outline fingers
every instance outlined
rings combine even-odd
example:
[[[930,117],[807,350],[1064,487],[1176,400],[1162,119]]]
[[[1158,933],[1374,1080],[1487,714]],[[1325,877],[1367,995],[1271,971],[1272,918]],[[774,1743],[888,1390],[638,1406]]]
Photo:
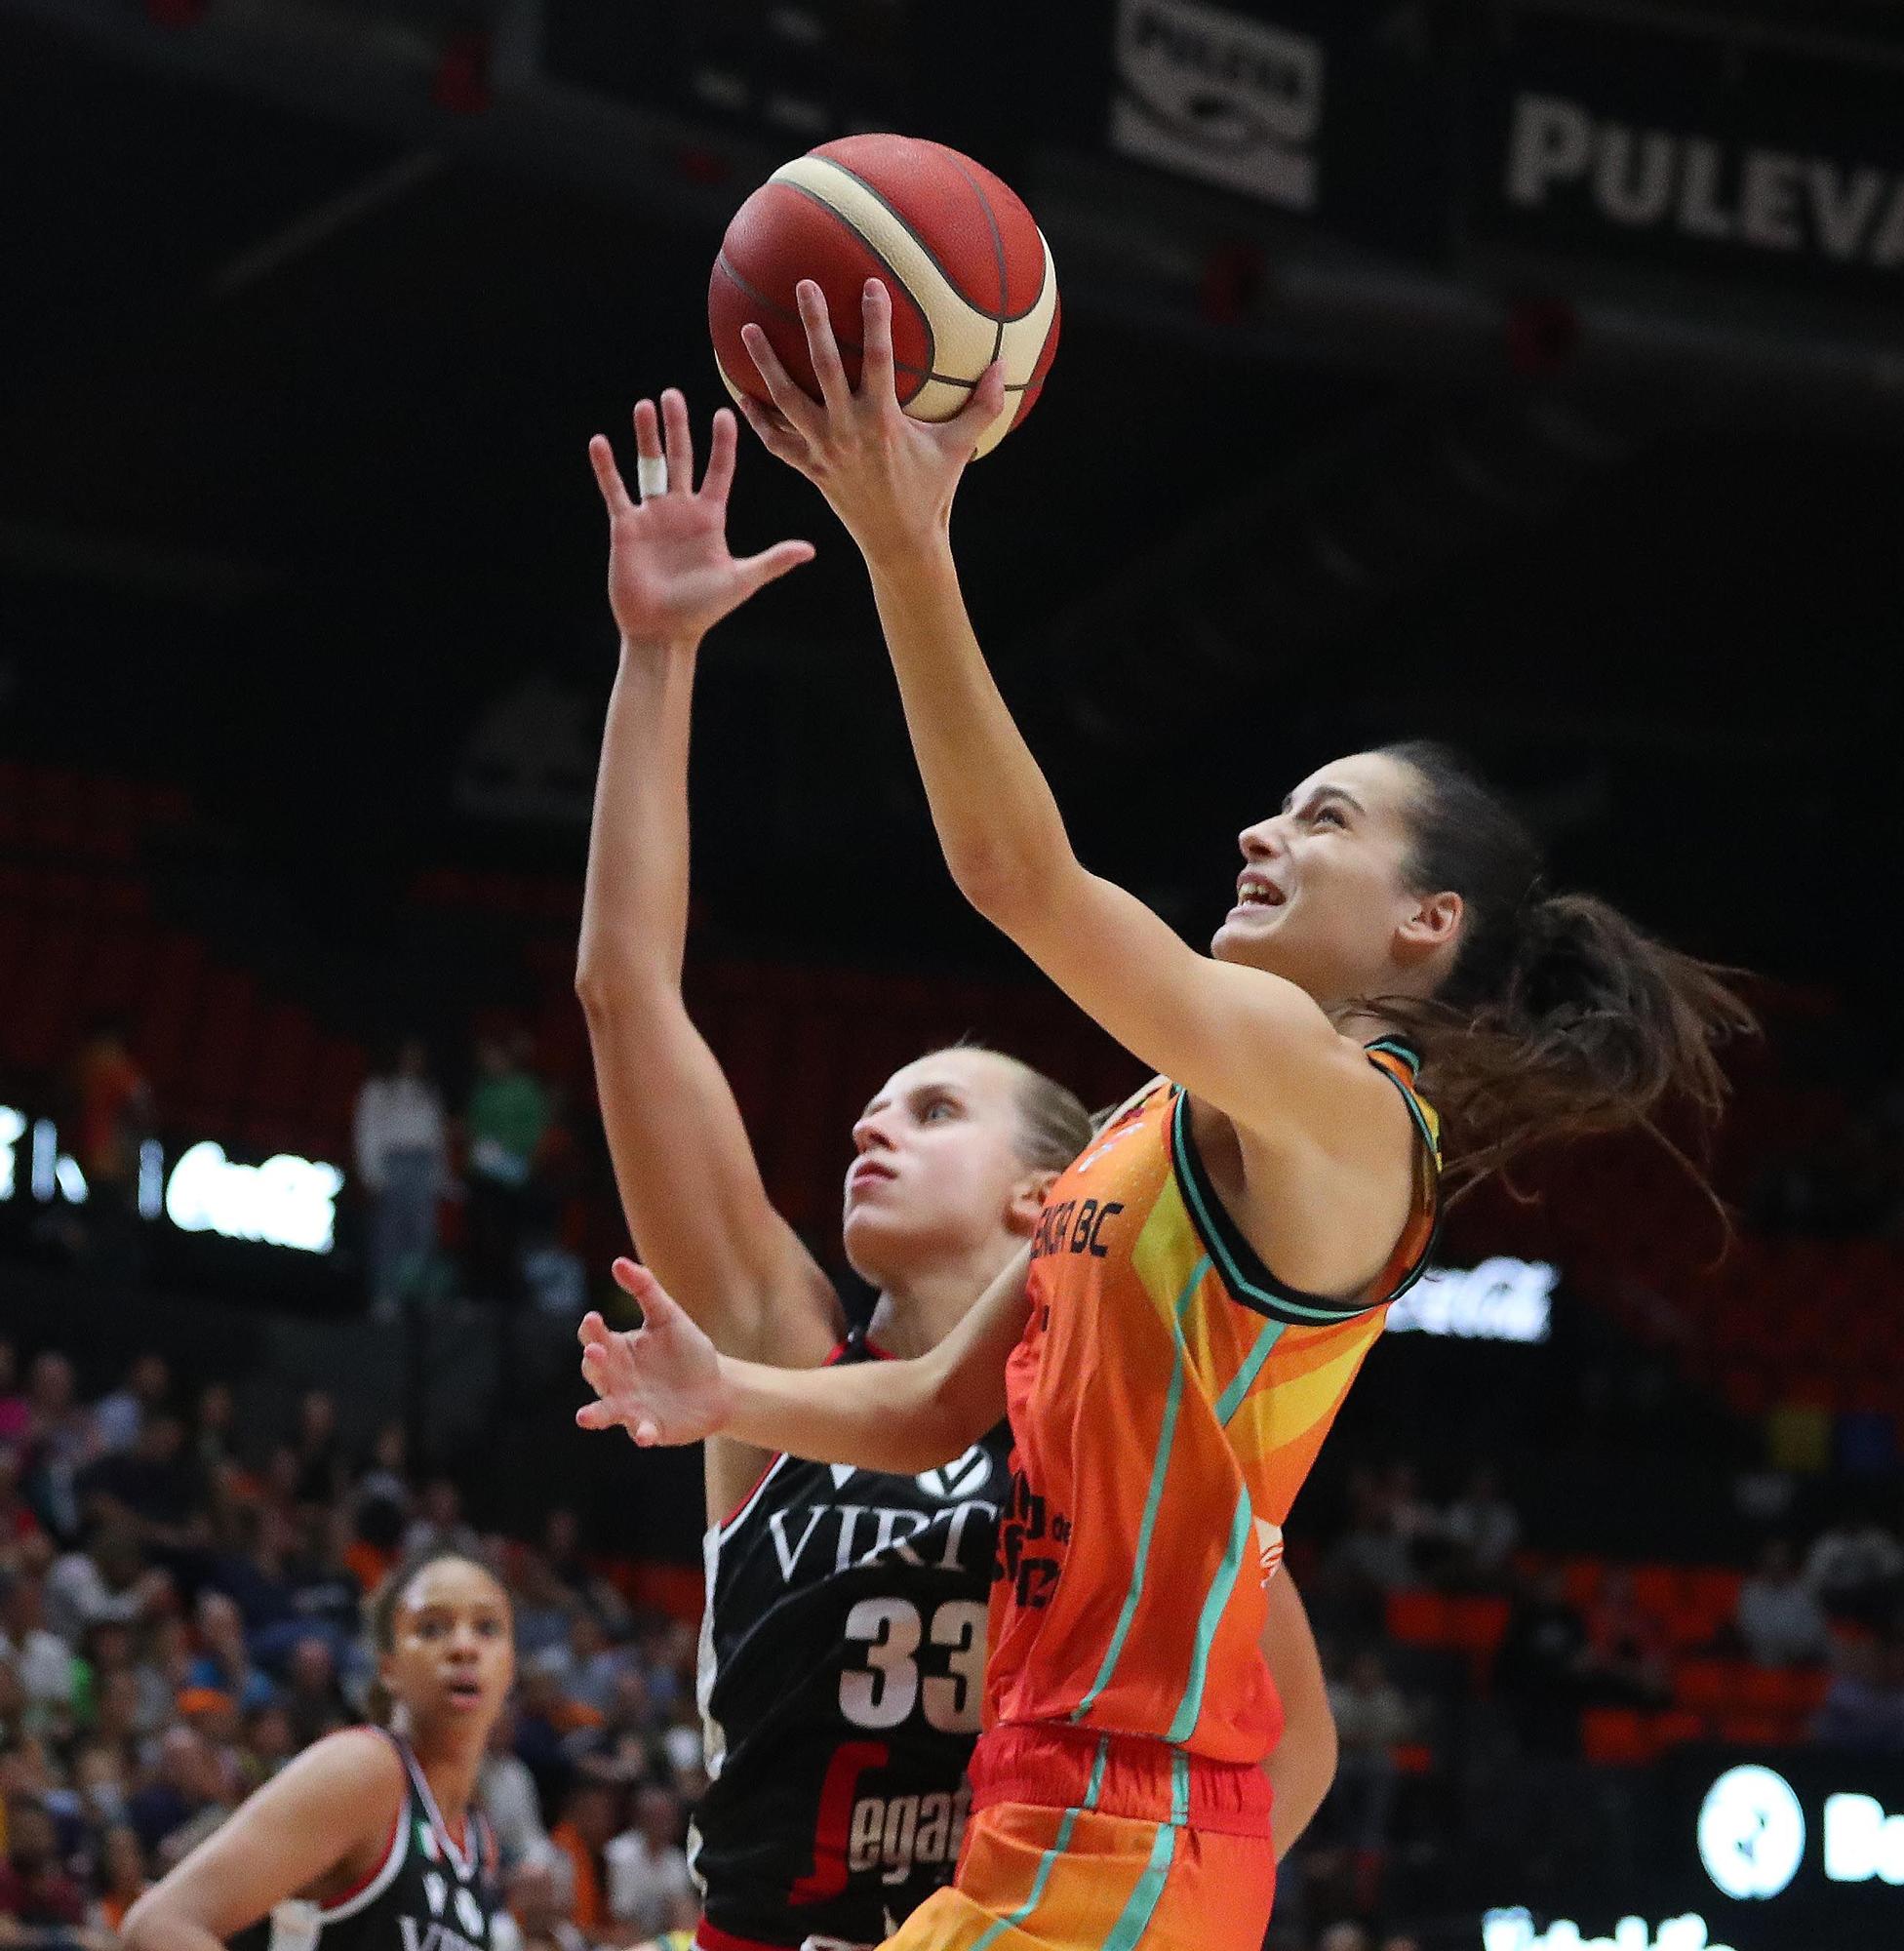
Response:
[[[628,1256],[617,1256],[612,1263],[611,1273],[616,1284],[624,1292],[639,1299],[648,1286],[657,1284],[647,1268]]]
[[[613,1410],[605,1402],[597,1401],[576,1409],[575,1419],[578,1427],[589,1430],[604,1430],[616,1427],[617,1419]]]
[[[582,1318],[577,1328],[577,1338],[585,1348],[595,1344],[606,1345],[612,1337],[612,1331],[600,1313],[592,1310]]]
[[[694,462],[692,430],[685,395],[677,388],[668,388],[661,394],[661,411],[669,493],[686,496],[694,493]]]
[[[654,400],[644,399],[638,402],[633,411],[633,420],[638,456],[641,460],[651,463],[659,461],[664,458],[657,411]]]
[[[825,407],[831,413],[841,413],[849,409],[853,398],[840,357],[824,295],[816,282],[803,279],[796,285],[796,299],[807,338],[810,356]]]
[[[736,458],[737,435],[735,417],[730,409],[722,408],[713,417],[707,471],[699,491],[699,498],[714,503],[724,503],[731,490]]]
[[[754,556],[740,560],[734,566],[745,580],[749,595],[813,558],[815,551],[813,545],[805,541],[789,540],[776,544]]]
[[[880,405],[896,404],[892,328],[892,303],[890,291],[880,279],[867,279],[862,296],[862,358],[860,398]]]
[[[984,434],[1005,411],[1007,396],[1003,364],[995,361],[979,378],[961,413],[941,423],[947,445],[956,448],[973,449]]]
[[[809,450],[803,438],[775,410],[746,396],[742,396],[741,411],[752,429],[770,453],[786,463],[804,472],[808,463]]]
[[[612,519],[632,509],[633,504],[615,463],[612,447],[606,438],[598,434],[592,437],[588,445],[589,459],[601,494]]]
[[[790,378],[762,328],[749,323],[742,330],[745,346],[770,393],[774,404],[794,429],[810,441],[817,439],[821,423],[819,411],[809,397]]]

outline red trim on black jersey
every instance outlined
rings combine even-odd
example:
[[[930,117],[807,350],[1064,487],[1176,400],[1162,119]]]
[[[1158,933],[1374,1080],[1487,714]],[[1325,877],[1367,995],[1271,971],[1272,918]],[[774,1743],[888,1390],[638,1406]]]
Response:
[[[408,1781],[406,1776],[406,1793],[393,1819],[384,1842],[371,1869],[346,1890],[326,1898],[319,1905],[320,1913],[326,1913],[359,1895],[388,1868],[391,1855],[403,1826],[409,1804]]]

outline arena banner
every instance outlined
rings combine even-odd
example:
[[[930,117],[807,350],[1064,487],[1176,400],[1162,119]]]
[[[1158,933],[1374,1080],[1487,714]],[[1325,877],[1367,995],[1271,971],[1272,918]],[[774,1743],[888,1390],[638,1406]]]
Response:
[[[1600,1872],[1568,1901],[1546,1909],[1508,1893],[1478,1921],[1477,1951],[1813,1951],[1904,1944],[1904,1766],[1897,1761],[1813,1747],[1750,1752],[1695,1747],[1669,1752],[1635,1785],[1651,1799],[1629,1868],[1619,1876]]]
[[[1644,34],[1608,25],[1531,20],[1477,68],[1467,174],[1474,229],[1515,242],[1794,287],[1895,299],[1904,289],[1904,71],[1765,50],[1743,54],[1715,40]]]
[[[1381,30],[1383,13],[1361,0],[1327,6],[1287,0],[1115,0],[1105,140],[1114,153],[1299,217],[1360,240],[1412,252],[1440,250],[1446,227],[1444,143],[1435,123],[1437,93],[1426,51]]]

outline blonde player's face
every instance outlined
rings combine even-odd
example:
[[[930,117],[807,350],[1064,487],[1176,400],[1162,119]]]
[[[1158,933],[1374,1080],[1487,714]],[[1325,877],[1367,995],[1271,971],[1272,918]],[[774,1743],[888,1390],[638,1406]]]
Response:
[[[994,1053],[952,1049],[932,1054],[896,1071],[875,1095],[853,1127],[854,1160],[846,1177],[843,1228],[848,1259],[862,1277],[882,1287],[905,1282],[939,1259],[966,1259],[994,1242],[1004,1251],[1016,1241],[1025,1215],[1035,1219],[1040,1177],[1020,1158],[1019,1076],[1014,1064]]]
[[[1211,941],[1215,958],[1258,967],[1294,982],[1324,1006],[1402,988],[1398,946],[1423,903],[1405,878],[1410,841],[1408,811],[1416,788],[1415,775],[1405,764],[1378,753],[1361,753],[1328,764],[1298,784],[1278,814],[1246,829],[1238,838],[1244,857],[1236,901]]]
[[[505,1703],[514,1679],[513,1627],[507,1596],[495,1578],[479,1565],[458,1559],[444,1559],[425,1566],[404,1591],[393,1618],[392,1650],[380,1659],[380,1677],[390,1695],[407,1709],[413,1727],[471,1722],[485,1734]]]

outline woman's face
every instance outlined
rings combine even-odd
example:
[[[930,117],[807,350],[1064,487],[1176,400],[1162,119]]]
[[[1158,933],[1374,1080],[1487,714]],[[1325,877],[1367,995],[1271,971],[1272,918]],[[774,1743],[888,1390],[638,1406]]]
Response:
[[[1458,896],[1416,894],[1405,878],[1411,839],[1408,814],[1418,783],[1409,767],[1379,753],[1361,753],[1322,767],[1292,790],[1281,811],[1239,835],[1244,859],[1236,902],[1213,937],[1210,953],[1220,960],[1255,966],[1295,983],[1326,1008],[1372,993],[1426,992],[1450,958],[1462,909]]]
[[[507,1597],[498,1582],[483,1568],[465,1560],[444,1559],[425,1566],[407,1585],[395,1609],[391,1649],[379,1661],[379,1675],[392,1698],[404,1704],[414,1726],[473,1724],[485,1732],[505,1701],[514,1678],[513,1631]]]
[[[880,1287],[903,1285],[938,1259],[965,1258],[992,1241],[1006,1247],[1035,1224],[1046,1176],[1027,1167],[1021,1156],[1020,1072],[1015,1062],[993,1052],[949,1049],[927,1055],[893,1073],[871,1099],[853,1130],[855,1157],[846,1178],[843,1228],[848,1259],[862,1277]]]

